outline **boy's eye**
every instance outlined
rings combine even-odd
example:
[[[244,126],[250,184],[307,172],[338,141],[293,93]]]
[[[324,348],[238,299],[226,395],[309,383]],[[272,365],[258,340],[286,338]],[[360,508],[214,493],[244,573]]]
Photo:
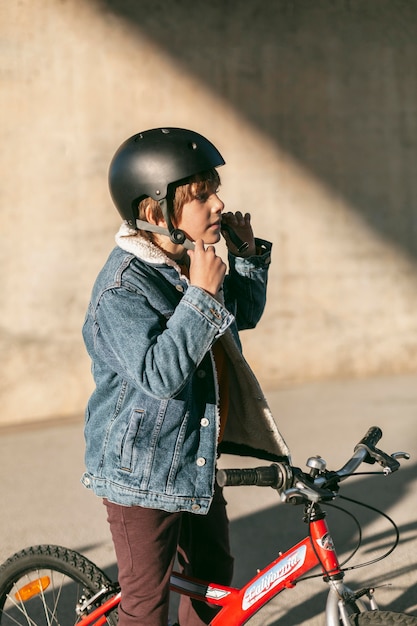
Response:
[[[209,197],[209,194],[205,193],[195,194],[195,199],[203,203],[207,201]]]
[[[197,200],[203,203],[207,201],[212,194],[217,194],[218,192],[218,188],[214,189],[209,192],[204,192],[198,193],[194,196],[196,200]]]

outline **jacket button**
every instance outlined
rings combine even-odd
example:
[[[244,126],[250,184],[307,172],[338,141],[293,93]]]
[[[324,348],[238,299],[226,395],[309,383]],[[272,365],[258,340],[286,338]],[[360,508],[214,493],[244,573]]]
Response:
[[[201,426],[203,427],[207,427],[209,424],[209,419],[204,417],[200,421]]]
[[[176,288],[179,292],[183,292],[184,291],[184,287],[180,284],[178,284],[177,283]]]
[[[197,371],[197,377],[201,379],[205,378],[206,376],[206,374],[205,370],[201,369],[200,369],[198,370]]]
[[[206,463],[206,462],[205,458],[201,457],[199,457],[196,462],[199,467],[203,467]]]
[[[197,511],[201,508],[200,505],[196,504],[193,504],[191,508],[193,511]]]

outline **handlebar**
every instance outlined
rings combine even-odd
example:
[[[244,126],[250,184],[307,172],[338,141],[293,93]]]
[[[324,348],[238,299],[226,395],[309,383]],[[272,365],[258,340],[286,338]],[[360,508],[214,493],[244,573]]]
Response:
[[[382,430],[378,427],[371,427],[355,447],[354,452],[350,459],[337,471],[327,471],[325,462],[322,458],[309,459],[308,464],[313,469],[308,473],[282,462],[274,463],[269,466],[245,469],[219,469],[216,476],[217,482],[221,487],[249,485],[258,486],[270,486],[279,491],[284,502],[298,503],[307,501],[316,502],[334,499],[337,494],[339,482],[352,475],[363,462],[371,464],[377,463],[382,466],[384,474],[389,474],[400,468],[399,458],[410,459],[409,454],[401,452],[390,455],[378,449],[376,445],[382,437]]]
[[[264,466],[255,468],[235,469],[222,469],[217,471],[216,478],[217,482],[221,487],[228,486],[269,486],[279,490],[284,489],[292,474],[290,466],[284,463],[275,463],[269,466]]]

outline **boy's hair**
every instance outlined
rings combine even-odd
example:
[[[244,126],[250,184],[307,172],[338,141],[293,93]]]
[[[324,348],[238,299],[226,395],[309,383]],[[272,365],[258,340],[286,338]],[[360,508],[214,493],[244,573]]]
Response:
[[[195,175],[170,185],[168,197],[171,199],[169,211],[172,222],[176,227],[179,222],[184,204],[193,200],[216,192],[221,182],[217,171],[215,168]],[[139,220],[146,220],[145,211],[150,206],[154,218],[156,222],[163,219],[162,211],[158,201],[148,197],[140,201],[138,207],[138,214]],[[140,235],[153,242],[155,239],[153,233],[143,230],[139,230]]]

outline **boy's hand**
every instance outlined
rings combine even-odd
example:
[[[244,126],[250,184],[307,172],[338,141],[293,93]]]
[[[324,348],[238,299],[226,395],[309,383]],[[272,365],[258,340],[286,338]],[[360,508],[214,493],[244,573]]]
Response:
[[[228,212],[222,214],[222,222],[226,224],[237,234],[239,238],[248,243],[248,247],[244,252],[239,252],[237,248],[233,243],[228,235],[227,231],[223,232],[227,247],[233,255],[246,258],[256,254],[256,249],[253,231],[251,225],[251,217],[249,213],[243,215],[239,210],[236,213]]]
[[[188,254],[190,258],[189,276],[191,285],[197,286],[203,289],[213,296],[216,296],[222,284],[227,269],[226,265],[220,257],[216,255],[214,246],[209,246],[205,250],[203,240],[200,239],[195,242],[195,246],[194,250],[188,250]]]

